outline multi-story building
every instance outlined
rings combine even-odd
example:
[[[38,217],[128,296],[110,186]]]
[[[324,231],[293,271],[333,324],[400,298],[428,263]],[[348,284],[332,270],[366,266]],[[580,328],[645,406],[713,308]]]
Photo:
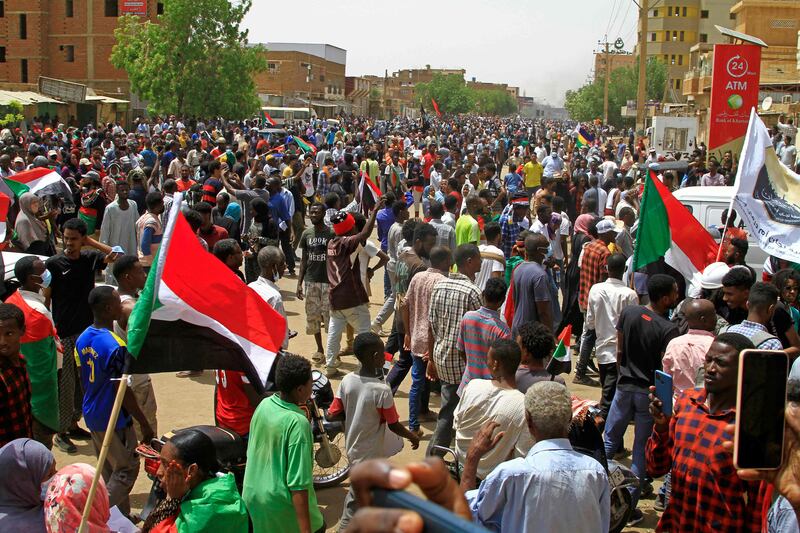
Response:
[[[32,88],[41,76],[56,78],[84,84],[106,94],[128,96],[130,85],[126,73],[112,66],[110,60],[111,51],[115,43],[113,33],[120,15],[139,12],[153,21],[163,9],[163,1],[85,0],[0,0],[0,83],[9,88]]]
[[[800,65],[798,61],[798,29],[800,25],[800,3],[795,0],[741,0],[730,8],[733,29],[764,41],[769,46],[761,49],[761,57],[759,91],[759,103],[769,96],[774,102],[773,107],[760,113],[768,124],[776,122],[778,114],[796,109],[800,88]],[[688,111],[699,118],[698,141],[706,139],[713,71],[713,46],[705,43],[699,43],[690,49],[690,68],[684,76],[683,94],[691,105]]]
[[[345,81],[345,97],[350,105],[352,113],[358,116],[366,116],[370,115],[370,98],[373,87],[372,81],[367,76],[346,76]],[[375,90],[377,93],[377,86]]]
[[[404,69],[397,71],[386,77],[383,96],[384,114],[390,116],[406,116],[413,117],[418,115],[419,105],[416,101],[416,94],[413,88],[419,83],[430,83],[436,74],[445,75],[456,75],[463,78],[466,71],[462,69],[433,69],[429,64],[423,69]]]
[[[690,48],[698,43],[716,44],[724,42],[724,37],[714,29],[714,25],[731,26],[730,9],[736,0],[666,0],[666,4],[657,3],[647,11],[648,23],[647,35],[643,36],[647,42],[647,56],[660,58],[667,66],[668,74],[665,101],[679,102],[683,100],[682,89],[684,75],[690,66]],[[639,44],[635,53],[639,54]],[[638,31],[641,35],[641,24]]]
[[[635,56],[630,53],[612,53],[606,54],[602,52],[595,53],[594,72],[595,79],[600,80],[604,79],[606,68],[606,55],[608,56],[609,72],[613,72],[621,68],[631,68],[635,66]]]
[[[308,107],[312,106],[319,116],[331,117],[346,107],[345,98],[345,82],[346,50],[329,44],[301,43],[265,43],[267,66],[266,71],[256,74],[255,79],[256,88],[263,102],[275,105]]]

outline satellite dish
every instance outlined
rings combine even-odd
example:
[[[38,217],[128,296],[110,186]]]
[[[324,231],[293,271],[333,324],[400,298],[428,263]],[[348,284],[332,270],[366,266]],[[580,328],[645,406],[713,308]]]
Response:
[[[773,103],[773,99],[767,95],[762,102],[761,107],[762,111],[767,111],[771,108]]]

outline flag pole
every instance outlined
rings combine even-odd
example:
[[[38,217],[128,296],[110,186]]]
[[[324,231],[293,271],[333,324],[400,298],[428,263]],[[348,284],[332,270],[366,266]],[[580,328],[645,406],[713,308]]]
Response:
[[[115,428],[122,405],[125,394],[128,388],[129,374],[123,374],[120,380],[115,399],[104,436],[101,448],[97,462],[96,471],[88,493],[79,528],[77,533],[86,533],[88,519],[91,512],[93,502],[110,446],[111,442],[115,434]]]

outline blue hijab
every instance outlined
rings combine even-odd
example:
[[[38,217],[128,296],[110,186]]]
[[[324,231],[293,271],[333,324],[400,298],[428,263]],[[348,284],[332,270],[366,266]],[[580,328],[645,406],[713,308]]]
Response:
[[[238,223],[240,222],[242,213],[241,205],[234,199],[228,204],[223,216],[227,217],[233,220]]]
[[[22,438],[11,441],[0,449],[0,470],[3,474],[0,478],[0,531],[16,531],[28,533],[46,533],[42,497],[42,483],[53,467],[55,459],[51,452],[39,442],[26,438]]]

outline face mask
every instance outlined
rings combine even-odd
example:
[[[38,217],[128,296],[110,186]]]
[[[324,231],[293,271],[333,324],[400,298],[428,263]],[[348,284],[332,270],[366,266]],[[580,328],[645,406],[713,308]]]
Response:
[[[45,289],[49,287],[52,279],[52,276],[49,270],[45,269],[41,276],[42,280],[40,284],[41,288]]]

